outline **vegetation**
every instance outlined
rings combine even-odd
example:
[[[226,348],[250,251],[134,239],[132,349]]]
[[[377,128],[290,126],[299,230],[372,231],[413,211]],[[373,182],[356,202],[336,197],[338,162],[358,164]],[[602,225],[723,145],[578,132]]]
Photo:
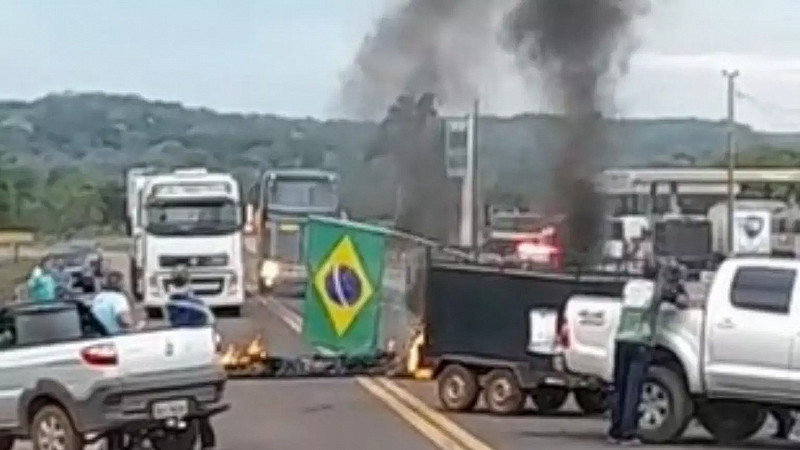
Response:
[[[136,165],[200,165],[232,171],[247,184],[253,183],[262,169],[302,164],[337,169],[342,176],[344,205],[357,217],[392,216],[396,192],[384,181],[391,178],[391,160],[383,158],[367,162],[366,155],[380,132],[377,123],[284,118],[271,115],[220,114],[206,109],[189,109],[175,103],[153,102],[138,97],[97,94],[51,95],[32,102],[0,102],[0,227],[26,227],[49,233],[63,233],[73,229],[103,224],[115,226],[122,220],[124,200],[124,169]],[[508,118],[487,117],[481,119],[479,139],[483,190],[488,201],[531,201],[550,184],[552,157],[563,143],[558,133],[560,118],[551,116],[527,114]],[[608,165],[710,165],[723,161],[726,129],[724,123],[691,119],[672,120],[628,120],[607,122],[608,145],[614,149],[612,158],[601,163]],[[800,135],[760,133],[741,126],[736,137],[740,147],[751,150],[740,153],[739,162],[760,166],[797,166],[800,161]]]

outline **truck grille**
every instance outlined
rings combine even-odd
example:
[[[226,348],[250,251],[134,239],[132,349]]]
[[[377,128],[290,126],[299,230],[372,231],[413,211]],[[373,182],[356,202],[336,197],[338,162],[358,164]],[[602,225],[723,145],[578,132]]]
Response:
[[[191,290],[195,295],[202,296],[217,296],[223,292],[225,282],[224,278],[218,277],[192,277],[190,283]],[[170,279],[165,279],[163,283],[164,290],[168,293],[173,290],[173,281]]]
[[[228,256],[224,254],[220,254],[218,255],[204,255],[182,256],[163,256],[159,257],[159,264],[161,267],[168,268],[179,266],[181,265],[189,267],[219,267],[228,265]]]

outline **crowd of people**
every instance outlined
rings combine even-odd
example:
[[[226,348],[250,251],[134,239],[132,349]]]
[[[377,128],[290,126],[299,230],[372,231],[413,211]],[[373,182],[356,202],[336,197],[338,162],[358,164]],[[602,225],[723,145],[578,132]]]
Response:
[[[146,321],[137,319],[131,307],[131,303],[124,288],[124,278],[120,272],[112,271],[106,274],[99,291],[90,302],[91,311],[109,335],[113,335],[140,330],[146,327]],[[184,267],[177,267],[170,278],[172,287],[164,312],[165,321],[172,327],[185,327],[213,325],[216,321],[213,313],[202,300],[193,294],[190,288],[190,272]],[[46,257],[32,271],[27,283],[29,301],[36,303],[53,302],[67,298],[69,294],[69,280],[64,277],[63,264],[57,259]],[[201,448],[205,450],[210,450],[216,448],[216,436],[209,419],[205,417],[198,420]],[[108,449],[113,450],[126,448],[122,432],[108,436]]]

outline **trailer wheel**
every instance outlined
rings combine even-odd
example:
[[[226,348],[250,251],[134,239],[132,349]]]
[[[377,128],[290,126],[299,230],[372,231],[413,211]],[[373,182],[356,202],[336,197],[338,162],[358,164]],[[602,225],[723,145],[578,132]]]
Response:
[[[748,439],[761,429],[767,418],[767,410],[759,405],[729,401],[709,401],[698,405],[697,417],[702,426],[711,434],[717,442],[724,444],[731,444]]]
[[[479,394],[479,388],[476,375],[469,369],[459,364],[448,364],[437,377],[437,392],[440,402],[445,409],[451,411],[464,411],[471,410],[477,402]]]
[[[506,415],[517,414],[523,410],[526,397],[520,387],[516,377],[512,371],[507,369],[494,369],[487,376],[485,386],[485,397],[487,405],[490,411],[496,414]]]
[[[550,414],[559,410],[566,402],[569,395],[569,391],[567,388],[554,386],[542,386],[531,392],[531,398],[540,414]]]
[[[585,414],[594,415],[603,413],[607,408],[607,394],[601,389],[597,390],[585,389],[579,389],[574,391],[575,399],[578,405]]]

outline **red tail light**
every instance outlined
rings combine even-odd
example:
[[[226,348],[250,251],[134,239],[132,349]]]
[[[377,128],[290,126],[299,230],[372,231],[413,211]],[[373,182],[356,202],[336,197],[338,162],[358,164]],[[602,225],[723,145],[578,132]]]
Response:
[[[560,348],[565,349],[569,348],[570,344],[569,333],[569,327],[568,323],[565,319],[559,328],[556,339],[557,346]]]
[[[118,362],[118,356],[116,348],[113,344],[100,344],[83,348],[80,353],[82,360],[87,364],[91,366],[115,366]]]

